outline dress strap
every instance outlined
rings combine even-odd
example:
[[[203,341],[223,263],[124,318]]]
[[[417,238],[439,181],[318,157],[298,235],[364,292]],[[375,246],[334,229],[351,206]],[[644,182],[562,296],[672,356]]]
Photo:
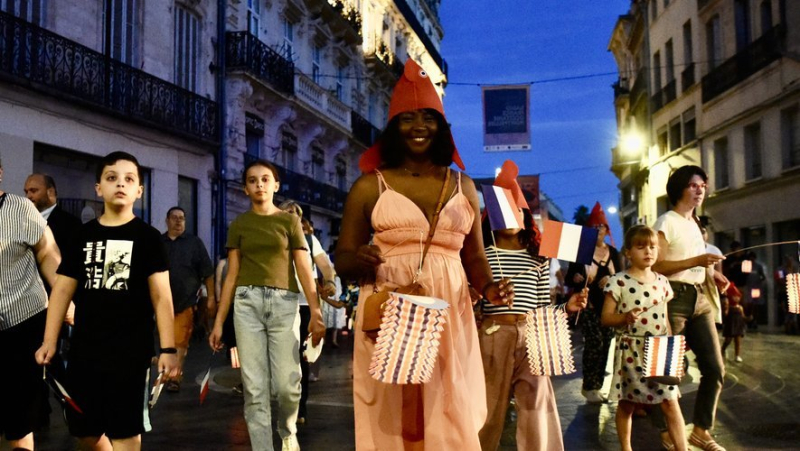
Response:
[[[457,193],[461,193],[461,171],[456,171],[457,173]]]
[[[393,190],[389,184],[386,181],[384,177],[381,172],[376,169],[375,172],[376,176],[378,179],[379,195],[383,193],[386,190]]]

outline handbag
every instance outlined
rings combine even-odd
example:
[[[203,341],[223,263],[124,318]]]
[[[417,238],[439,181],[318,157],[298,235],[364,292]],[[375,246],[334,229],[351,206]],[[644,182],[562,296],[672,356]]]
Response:
[[[362,306],[359,307],[360,313],[363,317],[362,324],[362,330],[368,334],[373,340],[377,338],[377,333],[381,326],[384,305],[390,298],[390,292],[395,292],[401,294],[420,295],[424,295],[424,288],[418,283],[418,279],[421,274],[425,258],[430,247],[444,202],[450,178],[450,170],[448,169],[446,173],[445,178],[430,227],[428,237],[424,247],[419,267],[411,283],[391,290],[385,288],[381,290],[377,290],[376,285],[374,285],[375,292],[365,299]]]
[[[570,334],[566,312],[562,308],[544,307],[528,311],[526,319],[526,345],[530,370],[534,376],[550,376],[571,374],[576,371],[573,358]]]
[[[685,336],[681,335],[667,335],[665,336],[649,336],[644,338],[644,356],[643,360],[644,368],[644,377],[655,382],[666,385],[678,385],[685,374],[684,356],[685,352]]]

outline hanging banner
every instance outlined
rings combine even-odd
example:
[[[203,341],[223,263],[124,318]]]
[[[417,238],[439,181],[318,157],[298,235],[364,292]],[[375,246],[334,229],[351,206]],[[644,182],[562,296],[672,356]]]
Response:
[[[490,152],[503,151],[524,151],[531,150],[529,104],[530,106],[530,85],[506,85],[482,87],[482,95],[484,111],[484,151]]]

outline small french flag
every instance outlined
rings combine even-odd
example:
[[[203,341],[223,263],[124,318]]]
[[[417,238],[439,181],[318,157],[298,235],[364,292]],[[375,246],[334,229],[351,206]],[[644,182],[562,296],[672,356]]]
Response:
[[[83,414],[82,410],[78,406],[77,404],[67,392],[65,388],[48,372],[46,372],[46,380],[49,384],[52,390],[55,392],[62,404],[67,405],[79,413]]]
[[[598,235],[598,230],[593,228],[585,227],[556,221],[546,220],[544,224],[542,241],[540,246],[539,255],[554,258],[561,260],[585,264],[591,264]]]
[[[210,365],[205,374],[201,383],[200,390],[200,395],[199,397],[201,406],[203,404],[209,390],[210,378],[211,368]]]
[[[524,223],[522,211],[518,207],[515,202],[511,191],[502,187],[491,185],[482,185],[482,190],[484,197],[485,209],[489,217],[490,225],[492,230],[498,230],[518,228],[524,228]]]

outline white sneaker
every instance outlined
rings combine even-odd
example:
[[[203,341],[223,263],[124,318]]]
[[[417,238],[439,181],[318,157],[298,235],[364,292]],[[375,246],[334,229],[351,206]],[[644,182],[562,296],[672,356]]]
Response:
[[[296,435],[293,434],[287,437],[282,440],[282,451],[300,451],[300,447]]]
[[[741,356],[736,356],[735,358],[735,362],[739,363],[743,362],[743,360]]]

